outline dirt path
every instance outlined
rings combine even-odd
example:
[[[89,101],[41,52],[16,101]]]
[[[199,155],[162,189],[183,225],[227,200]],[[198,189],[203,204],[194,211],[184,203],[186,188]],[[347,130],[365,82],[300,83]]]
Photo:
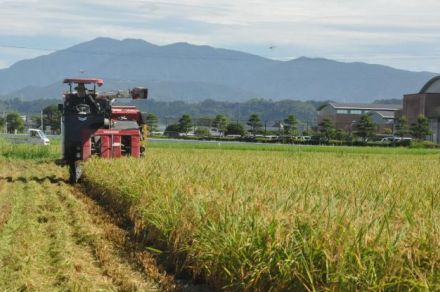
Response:
[[[117,226],[111,217],[79,190],[68,185],[63,181],[67,174],[64,170],[51,164],[26,161],[17,161],[9,162],[3,159],[0,163],[0,290],[41,291],[153,291],[170,290],[174,288],[172,278],[159,272],[152,257],[146,251],[139,251],[131,241],[127,232]]]

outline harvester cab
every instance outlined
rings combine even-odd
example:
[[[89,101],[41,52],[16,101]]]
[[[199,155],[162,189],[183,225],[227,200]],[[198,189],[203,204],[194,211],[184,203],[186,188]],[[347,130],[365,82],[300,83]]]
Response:
[[[70,183],[77,183],[82,173],[82,161],[87,160],[90,156],[95,155],[105,158],[116,158],[126,155],[139,158],[145,149],[141,142],[146,138],[144,116],[136,106],[120,106],[112,105],[116,98],[147,99],[148,93],[147,88],[135,88],[126,92],[116,92],[98,93],[96,89],[104,84],[102,79],[69,78],[63,81],[70,87],[64,94],[64,103],[59,105],[59,109],[62,113],[62,164],[70,166]]]

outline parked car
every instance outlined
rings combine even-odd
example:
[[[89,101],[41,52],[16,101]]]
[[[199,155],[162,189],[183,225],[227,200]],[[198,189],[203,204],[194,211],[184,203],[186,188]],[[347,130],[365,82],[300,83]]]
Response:
[[[13,143],[23,143],[34,144],[49,145],[50,141],[42,130],[36,129],[29,129],[27,134],[7,134],[5,137]]]
[[[410,137],[405,137],[389,136],[391,137],[386,137],[382,138],[379,142],[386,143],[397,143],[406,141],[410,141],[413,139]]]
[[[293,138],[295,139],[293,140],[300,141],[309,141],[313,138],[310,136],[297,136]]]

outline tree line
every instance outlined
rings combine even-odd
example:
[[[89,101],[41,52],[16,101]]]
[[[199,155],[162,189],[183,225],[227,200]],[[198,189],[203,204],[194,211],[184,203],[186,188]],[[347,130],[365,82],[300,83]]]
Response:
[[[324,119],[319,123],[315,133],[320,135],[324,138],[328,140],[332,139],[337,140],[350,140],[356,137],[363,141],[373,137],[377,134],[377,126],[373,121],[370,115],[364,113],[360,118],[353,126],[353,131],[344,131],[336,128],[332,121],[329,119]],[[423,115],[419,115],[415,123],[409,124],[406,116],[396,118],[392,129],[386,128],[384,134],[394,135],[401,138],[410,136],[419,140],[424,140],[426,136],[433,134],[429,126],[429,120]]]
[[[266,135],[274,134],[291,136],[302,135],[311,135],[318,136],[325,140],[350,140],[357,138],[363,141],[375,136],[377,128],[370,115],[366,114],[361,116],[359,120],[353,125],[353,130],[345,131],[336,128],[331,119],[325,119],[315,126],[302,131],[298,130],[298,120],[295,114],[289,114],[283,119],[276,123],[277,131],[267,131],[263,120],[258,113],[251,113],[245,123],[239,122],[231,119],[227,116],[222,114],[218,114],[212,117],[197,118],[197,125],[195,125],[194,120],[189,114],[183,114],[178,121],[167,126],[165,130],[165,134],[187,134],[192,131],[198,136],[210,136],[212,127],[216,129],[220,135],[238,135],[243,136],[248,133],[255,136],[259,134]],[[429,125],[428,119],[424,116],[420,114],[415,123],[409,125],[406,116],[396,118],[393,130],[384,133],[399,137],[404,137],[411,136],[416,139],[423,140],[427,136],[432,134]],[[46,129],[49,126],[53,134],[60,134],[60,127],[61,113],[59,112],[56,104],[45,106],[42,112],[43,123]],[[25,122],[18,112],[10,112],[6,116],[0,117],[0,128],[10,133],[19,132],[23,132],[25,127]],[[159,121],[159,117],[153,113],[147,113],[144,119],[148,127],[150,132],[157,132]],[[34,127],[41,128],[41,115],[33,115],[30,119]]]
[[[23,132],[25,127],[25,123],[22,117],[19,113],[15,112],[10,112],[12,113],[8,113],[5,117],[0,117],[0,129],[3,129],[3,132],[13,133],[17,132],[21,133]]]
[[[198,136],[209,136],[212,129],[216,129],[220,135],[237,135],[244,136],[247,132],[252,135],[263,134],[274,134],[273,131],[267,131],[267,124],[265,125],[259,115],[253,112],[248,118],[244,124],[237,121],[229,119],[226,115],[219,114],[214,117],[206,117],[197,119],[197,126],[189,114],[183,114],[176,123],[173,123],[167,126],[164,132],[166,135],[181,134],[187,134],[192,131]],[[295,115],[291,114],[277,124],[278,129],[275,134],[292,135],[296,135],[301,134],[297,127],[298,121]],[[156,132],[159,119],[155,114],[151,113],[146,116],[146,122],[151,132]],[[247,124],[248,129],[244,128]]]
[[[27,121],[31,123],[33,127],[37,128],[41,128],[41,121],[46,130],[49,126],[51,134],[59,134],[61,129],[60,130],[61,120],[61,112],[59,112],[56,104],[45,106],[40,114],[35,114],[29,117],[26,117]],[[10,112],[0,118],[0,129],[3,129],[3,132],[14,133],[16,132],[21,133],[23,132],[25,128],[26,122],[18,112]]]
[[[201,119],[197,119],[197,125],[188,114],[182,115],[178,121],[167,126],[165,130],[165,134],[175,134],[175,133],[188,134],[192,129],[194,134],[200,136],[210,136],[209,129],[214,128],[223,135],[238,135],[242,136],[248,133],[252,135],[262,134],[267,135],[271,134],[293,136],[301,135],[310,136],[316,136],[324,140],[338,140],[343,141],[357,139],[362,141],[366,141],[370,138],[376,137],[377,131],[377,126],[373,121],[371,116],[367,114],[360,116],[359,120],[354,123],[352,128],[348,132],[337,128],[331,119],[324,119],[316,126],[311,127],[302,131],[298,130],[298,121],[295,115],[291,114],[282,120],[276,123],[278,131],[266,131],[262,120],[259,115],[254,113],[250,115],[244,124],[230,119],[224,115],[217,115],[211,118],[207,117]],[[422,140],[427,136],[432,134],[429,126],[429,122],[427,118],[422,115],[417,118],[415,123],[409,125],[406,116],[397,118],[392,128],[385,128],[383,134],[393,135],[399,137],[406,137],[410,136],[417,139]],[[151,132],[156,132],[159,120],[155,114],[151,113],[147,115],[146,121]],[[246,130],[245,125],[248,126]]]

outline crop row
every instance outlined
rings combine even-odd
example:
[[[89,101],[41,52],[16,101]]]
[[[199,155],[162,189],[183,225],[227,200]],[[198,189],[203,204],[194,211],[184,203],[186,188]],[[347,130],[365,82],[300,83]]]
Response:
[[[212,287],[236,290],[311,290],[418,289],[440,289],[440,197],[438,155],[341,155],[337,153],[323,153],[215,150],[167,149],[153,148],[144,159],[92,160],[85,165],[85,182],[93,190],[131,218],[142,231],[147,231],[154,248],[171,254],[176,266],[190,271],[194,277],[205,279]]]

